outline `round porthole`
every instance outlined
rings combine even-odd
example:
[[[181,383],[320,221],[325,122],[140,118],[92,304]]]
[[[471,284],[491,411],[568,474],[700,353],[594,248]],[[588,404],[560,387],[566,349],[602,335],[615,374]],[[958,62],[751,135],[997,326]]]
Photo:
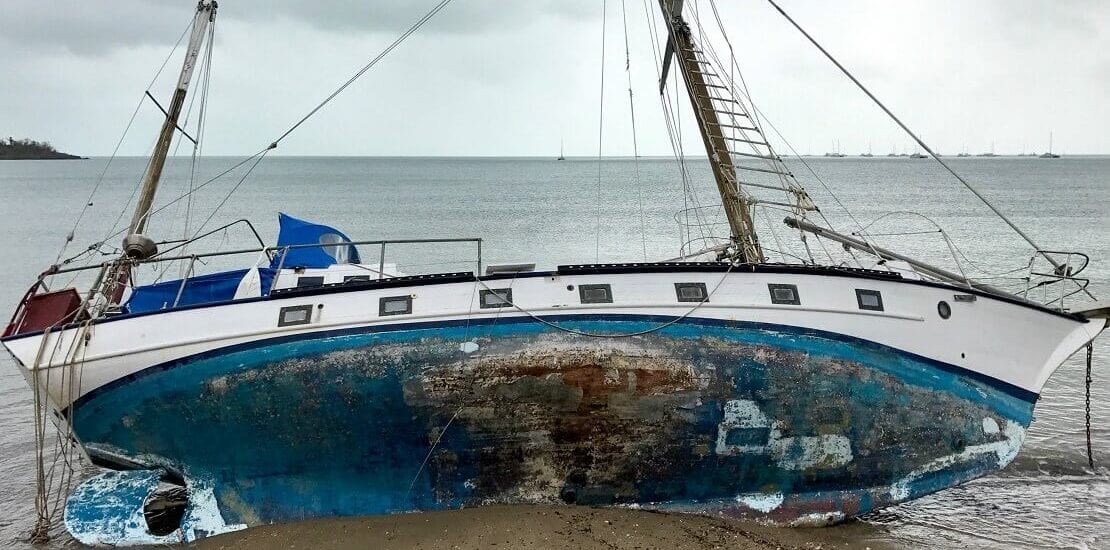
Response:
[[[949,304],[945,301],[940,301],[937,306],[938,313],[942,319],[948,319],[951,315],[951,308]]]

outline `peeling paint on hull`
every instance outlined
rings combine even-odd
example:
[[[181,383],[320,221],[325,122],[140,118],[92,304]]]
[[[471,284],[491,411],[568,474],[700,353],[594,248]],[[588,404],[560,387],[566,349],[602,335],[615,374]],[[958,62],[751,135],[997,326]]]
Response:
[[[502,503],[555,503],[625,506],[690,513],[761,518],[784,523],[829,523],[945,488],[998,470],[1015,457],[1032,416],[1034,398],[928,360],[862,340],[780,326],[688,320],[641,337],[601,339],[572,335],[533,321],[507,319],[481,324],[412,326],[388,331],[329,333],[215,351],[154,368],[85,396],[72,413],[76,431],[87,447],[170,465],[214,491],[224,523],[251,525],[317,516],[386,514]],[[655,319],[631,317],[561,320],[563,326],[589,332],[631,333],[658,326]]]

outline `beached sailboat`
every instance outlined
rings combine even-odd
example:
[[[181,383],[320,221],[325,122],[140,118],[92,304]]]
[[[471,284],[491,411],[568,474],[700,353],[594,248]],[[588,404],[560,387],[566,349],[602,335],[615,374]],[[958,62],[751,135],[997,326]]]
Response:
[[[187,90],[216,8],[212,0],[198,4],[184,65],[118,259],[88,266],[54,265],[31,287],[1,339],[72,448],[109,470],[82,483],[65,504],[65,525],[82,543],[143,544],[186,541],[248,526],[320,516],[389,514],[503,503],[566,503],[756,518],[791,524],[825,524],[934,492],[997,471],[1016,457],[1044,382],[1062,362],[1104,330],[1107,309],[1074,307],[1072,296],[1085,293],[1082,254],[1037,251],[1024,291],[1010,293],[829,227],[792,171],[771,145],[723,61],[703,42],[699,19],[684,16],[681,0],[659,2],[667,35],[659,78],[663,90],[673,63],[697,121],[729,230],[718,242],[666,262],[564,265],[546,272],[529,265],[483,266],[480,239],[354,241],[335,228],[282,215],[277,244],[244,250],[197,253],[204,234],[163,250],[143,233]],[[475,246],[473,271],[406,275],[386,262],[386,249],[417,242]],[[770,248],[761,240],[753,213],[786,209],[788,234],[798,239],[797,257]],[[188,266],[182,279],[140,285],[141,267],[175,262]],[[240,254],[258,259],[239,270],[197,275],[198,262]],[[872,259],[853,263],[815,258],[807,243],[823,241]],[[98,274],[86,290],[52,285],[80,271]],[[153,503],[177,498],[177,514],[152,514]],[[362,261],[367,248],[379,253],[377,262]]]

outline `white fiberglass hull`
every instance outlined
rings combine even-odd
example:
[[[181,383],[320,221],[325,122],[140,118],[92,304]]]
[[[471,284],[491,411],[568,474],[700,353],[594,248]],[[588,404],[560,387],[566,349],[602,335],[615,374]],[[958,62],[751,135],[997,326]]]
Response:
[[[467,275],[293,290],[262,299],[120,318],[92,324],[76,390],[59,360],[47,367],[52,350],[69,350],[76,328],[57,333],[8,339],[4,343],[25,369],[45,350],[34,375],[68,417],[90,454],[167,467],[210,494],[227,523],[247,525],[307,515],[377,514],[502,502],[560,502],[638,506],[677,511],[766,516],[779,521],[833,521],[950,486],[1004,467],[1017,453],[1043,383],[1066,358],[1097,335],[1105,321],[1089,321],[955,287],[908,281],[869,271],[766,267],[672,266],[597,266],[477,280]],[[676,285],[705,286],[708,302],[681,302]],[[483,307],[483,294],[511,289],[512,306]],[[581,303],[596,285],[611,302]],[[383,298],[410,304],[387,316]]]

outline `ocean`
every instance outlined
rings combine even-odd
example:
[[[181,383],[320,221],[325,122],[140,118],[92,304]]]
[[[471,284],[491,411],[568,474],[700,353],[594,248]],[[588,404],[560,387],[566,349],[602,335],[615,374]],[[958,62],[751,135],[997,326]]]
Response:
[[[265,241],[274,242],[278,211],[337,227],[356,239],[452,238],[481,237],[484,263],[535,263],[539,269],[572,263],[659,260],[677,256],[681,233],[675,213],[689,206],[714,204],[715,192],[705,160],[689,160],[691,194],[686,194],[674,159],[496,158],[361,158],[277,157],[265,159],[247,175],[249,164],[195,191],[195,200],[170,203],[152,218],[147,233],[161,240],[177,239],[249,218]],[[917,548],[1110,548],[1110,371],[1110,338],[1105,334],[1095,342],[1092,418],[1096,469],[1088,470],[1084,434],[1084,356],[1078,353],[1062,366],[1046,386],[1021,455],[999,474],[861,518],[849,526],[827,528],[830,539],[849,531],[861,548],[874,543]],[[854,220],[836,205],[839,199],[863,225],[889,212],[917,212],[890,215],[869,228],[887,247],[949,267],[954,252],[969,275],[1003,274],[998,284],[1016,284],[1033,250],[933,160],[878,158],[806,158],[815,175],[796,160],[792,167],[822,210],[841,230],[852,230]],[[143,158],[95,159],[78,161],[0,161],[0,314],[8,315],[37,274],[56,261],[87,251],[90,243],[105,242],[83,260],[105,261],[119,244],[112,230],[130,219],[127,204],[146,164]],[[945,158],[955,169],[975,184],[1044,248],[1088,253],[1092,264],[1084,273],[1095,296],[1110,297],[1110,157],[1090,156],[1050,160],[1031,157]],[[23,547],[35,520],[34,447],[32,393],[6,355],[0,365],[0,547]],[[426,246],[389,249],[389,260],[408,273],[471,269],[476,254],[473,246]],[[242,159],[206,156],[195,163],[179,156],[170,161],[156,205],[166,205]],[[241,224],[211,234],[203,249],[250,248],[254,236]],[[49,547],[73,546],[58,525]],[[956,249],[947,245],[933,223],[943,227]],[[58,253],[80,215],[72,242]],[[209,270],[224,266],[217,260],[198,269]],[[778,225],[773,213],[765,222]]]

